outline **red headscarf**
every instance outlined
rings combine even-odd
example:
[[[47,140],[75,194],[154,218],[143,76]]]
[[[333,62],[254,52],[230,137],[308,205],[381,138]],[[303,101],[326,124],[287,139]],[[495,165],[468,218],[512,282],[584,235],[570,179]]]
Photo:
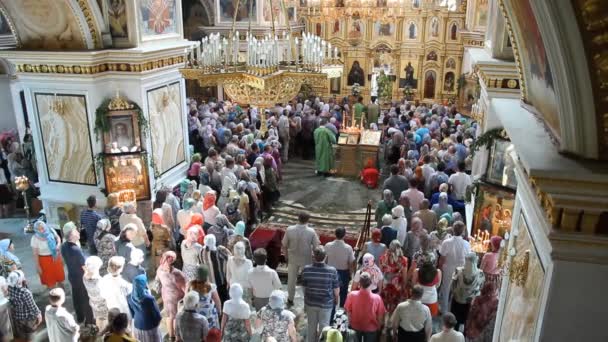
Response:
[[[207,191],[209,192],[205,193],[203,200],[203,210],[206,210],[215,205],[216,199],[216,195],[215,191]]]
[[[158,208],[153,210],[151,222],[154,224],[160,225],[164,225],[163,213],[161,208]]]
[[[492,247],[492,252],[497,252],[500,248],[501,243],[502,241],[502,237],[498,236],[494,236],[490,238],[490,243]]]
[[[379,243],[381,240],[381,230],[377,228],[376,228],[372,230],[371,238],[373,242]]]
[[[187,231],[191,229],[195,229],[198,230],[198,237],[197,242],[203,246],[204,242],[205,233],[202,227],[204,224],[204,219],[202,215],[198,213],[194,213],[193,215],[192,213],[191,221],[186,230]]]
[[[206,341],[209,342],[221,342],[221,332],[220,330],[216,328],[211,328],[213,329],[210,329],[207,335]]]

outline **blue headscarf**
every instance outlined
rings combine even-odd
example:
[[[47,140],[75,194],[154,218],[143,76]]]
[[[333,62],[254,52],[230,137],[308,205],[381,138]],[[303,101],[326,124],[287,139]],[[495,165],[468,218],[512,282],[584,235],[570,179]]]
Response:
[[[141,309],[141,304],[144,298],[150,294],[148,287],[146,274],[140,274],[133,279],[133,289],[131,295],[130,294],[132,303],[136,306],[138,310]]]
[[[235,234],[240,236],[244,236],[245,230],[246,227],[244,222],[242,221],[238,221],[235,226],[234,232]]]
[[[2,239],[4,240],[0,240],[0,255],[17,263],[20,263],[19,258],[9,251],[9,248],[11,244],[11,240],[9,239]]]
[[[35,232],[36,236],[47,241],[49,249],[53,258],[55,258],[57,253],[57,242],[53,233],[49,227],[42,221],[38,221],[34,224]],[[44,228],[44,232],[40,232],[39,229],[41,226]]]
[[[196,203],[196,202],[193,198],[189,198],[185,200],[183,204],[183,209],[186,210],[190,210]]]

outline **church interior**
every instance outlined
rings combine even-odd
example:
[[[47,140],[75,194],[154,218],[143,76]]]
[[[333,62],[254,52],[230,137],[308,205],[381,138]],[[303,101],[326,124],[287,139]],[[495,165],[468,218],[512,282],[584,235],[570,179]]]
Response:
[[[434,335],[449,332],[442,300],[456,301],[457,271],[445,272],[445,238],[438,238],[435,267],[453,282],[431,290],[439,296],[440,314],[432,316],[432,333],[420,339],[407,339],[390,329],[400,315],[387,315],[372,339],[350,339],[332,317],[329,325],[343,334],[322,341],[608,341],[608,331],[602,328],[608,309],[608,111],[608,0],[0,0],[0,308],[0,341],[60,341],[45,317],[51,288],[43,279],[34,242],[42,233],[68,243],[72,226],[80,233],[82,265],[100,249],[83,216],[94,209],[99,217],[119,226],[117,244],[125,234],[119,220],[131,206],[146,235],[142,265],[149,268],[147,282],[164,315],[154,338],[142,339],[137,323],[131,332],[141,341],[177,341],[176,314],[163,307],[164,295],[151,288],[157,268],[171,248],[186,275],[185,244],[189,246],[192,211],[205,220],[197,225],[233,258],[232,235],[268,253],[268,265],[279,273],[287,303],[293,304],[291,249],[285,247],[292,227],[308,223],[326,248],[341,226],[357,260],[362,259],[375,232],[397,226],[399,216],[385,195],[394,177],[407,179],[404,191],[389,195],[407,213],[405,239],[419,239],[413,222],[423,221],[425,236],[438,236],[441,215],[437,214],[431,228],[418,212],[434,208],[432,196],[449,196],[449,231],[453,237],[457,223],[466,225],[462,236],[481,271],[489,252],[494,256],[493,294],[487,295],[480,284],[468,301],[459,339],[449,340]],[[309,283],[299,282],[295,299],[295,332],[281,340],[253,322],[246,338],[233,336],[234,316],[225,308],[220,329],[224,341],[318,341],[311,330]],[[11,297],[12,282],[4,283],[20,268],[42,317],[26,338]],[[57,283],[66,291],[68,312],[80,311],[66,253],[67,280]],[[406,265],[401,297],[395,304],[382,293],[386,309],[411,301],[414,284]],[[97,323],[81,323],[79,341],[99,341],[104,328]],[[220,283],[219,270],[214,276],[224,309],[235,282]],[[158,247],[156,225],[167,225],[173,247]],[[359,277],[360,265],[354,264],[348,279]],[[400,241],[411,268],[414,255]],[[199,235],[202,250],[216,246]],[[422,181],[419,201],[409,196]],[[16,255],[19,267],[3,267]],[[435,173],[446,175],[445,180],[434,185]],[[375,172],[371,184],[364,174],[369,168]],[[178,203],[164,214],[170,197]],[[453,176],[465,176],[463,190]],[[184,225],[177,210],[190,214]],[[207,216],[208,208],[218,208],[219,215]],[[353,314],[345,307],[345,316],[353,323]],[[227,171],[230,163],[243,172]],[[242,222],[245,233],[234,233]],[[482,298],[490,303],[478,310]],[[461,318],[452,306],[459,328]],[[93,294],[87,288],[93,312]],[[494,250],[494,236],[501,240]]]

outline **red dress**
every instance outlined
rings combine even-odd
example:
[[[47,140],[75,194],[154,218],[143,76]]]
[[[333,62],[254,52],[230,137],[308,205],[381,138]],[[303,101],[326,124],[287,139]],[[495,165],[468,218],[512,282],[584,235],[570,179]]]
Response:
[[[390,257],[390,252],[388,251],[381,256],[379,266],[384,276],[384,281],[382,295],[387,312],[392,312],[400,302],[402,302],[405,298],[406,281],[403,276],[403,270],[407,270],[408,260],[405,256],[401,256],[397,261]]]

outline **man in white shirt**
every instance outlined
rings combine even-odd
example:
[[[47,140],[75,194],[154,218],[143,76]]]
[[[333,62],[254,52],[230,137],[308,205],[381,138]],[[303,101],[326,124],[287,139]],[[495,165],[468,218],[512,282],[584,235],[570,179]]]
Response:
[[[248,271],[248,286],[252,292],[252,302],[257,312],[268,303],[271,293],[275,290],[281,289],[281,282],[277,273],[277,272],[266,265],[267,255],[266,250],[262,248],[258,248],[253,252],[253,257],[256,267]]]
[[[348,293],[348,286],[350,282],[351,271],[354,267],[355,261],[353,250],[351,246],[344,242],[344,239],[346,232],[345,228],[340,227],[335,230],[336,240],[329,242],[325,245],[325,249],[327,256],[326,263],[331,266],[335,267],[338,273],[340,284],[340,307],[343,307]]]
[[[457,200],[464,200],[467,188],[472,185],[471,177],[465,173],[464,174],[465,168],[465,162],[458,162],[458,171],[449,177],[448,183],[452,188],[452,192]]]
[[[283,252],[287,256],[288,266],[288,304],[293,306],[293,300],[295,296],[295,291],[297,278],[300,271],[303,267],[312,263],[312,250],[320,244],[319,238],[315,230],[307,226],[308,222],[310,218],[309,214],[305,212],[301,212],[298,216],[299,223],[293,226],[288,227],[282,240]]]
[[[419,211],[421,202],[423,201],[425,197],[423,192],[419,191],[417,188],[417,181],[413,178],[409,183],[409,189],[402,192],[400,197],[405,197],[409,198],[410,202],[410,207],[413,212]]]
[[[439,304],[442,312],[448,312],[448,302],[453,274],[457,267],[465,266],[465,256],[471,251],[469,242],[463,239],[462,235],[465,229],[464,223],[460,221],[456,221],[453,225],[454,235],[444,241],[439,248],[439,252],[441,256],[438,263],[442,273],[442,279],[440,289]]]
[[[420,284],[413,287],[410,299],[399,304],[395,309],[391,318],[392,326],[393,330],[397,332],[398,340],[403,341],[421,342],[428,341],[432,333],[432,319],[430,309],[425,305],[420,302],[424,291]]]
[[[430,342],[466,342],[463,334],[453,329],[457,325],[457,321],[455,317],[452,313],[448,312],[442,316],[443,325],[443,329],[440,333],[435,334],[431,337]]]

